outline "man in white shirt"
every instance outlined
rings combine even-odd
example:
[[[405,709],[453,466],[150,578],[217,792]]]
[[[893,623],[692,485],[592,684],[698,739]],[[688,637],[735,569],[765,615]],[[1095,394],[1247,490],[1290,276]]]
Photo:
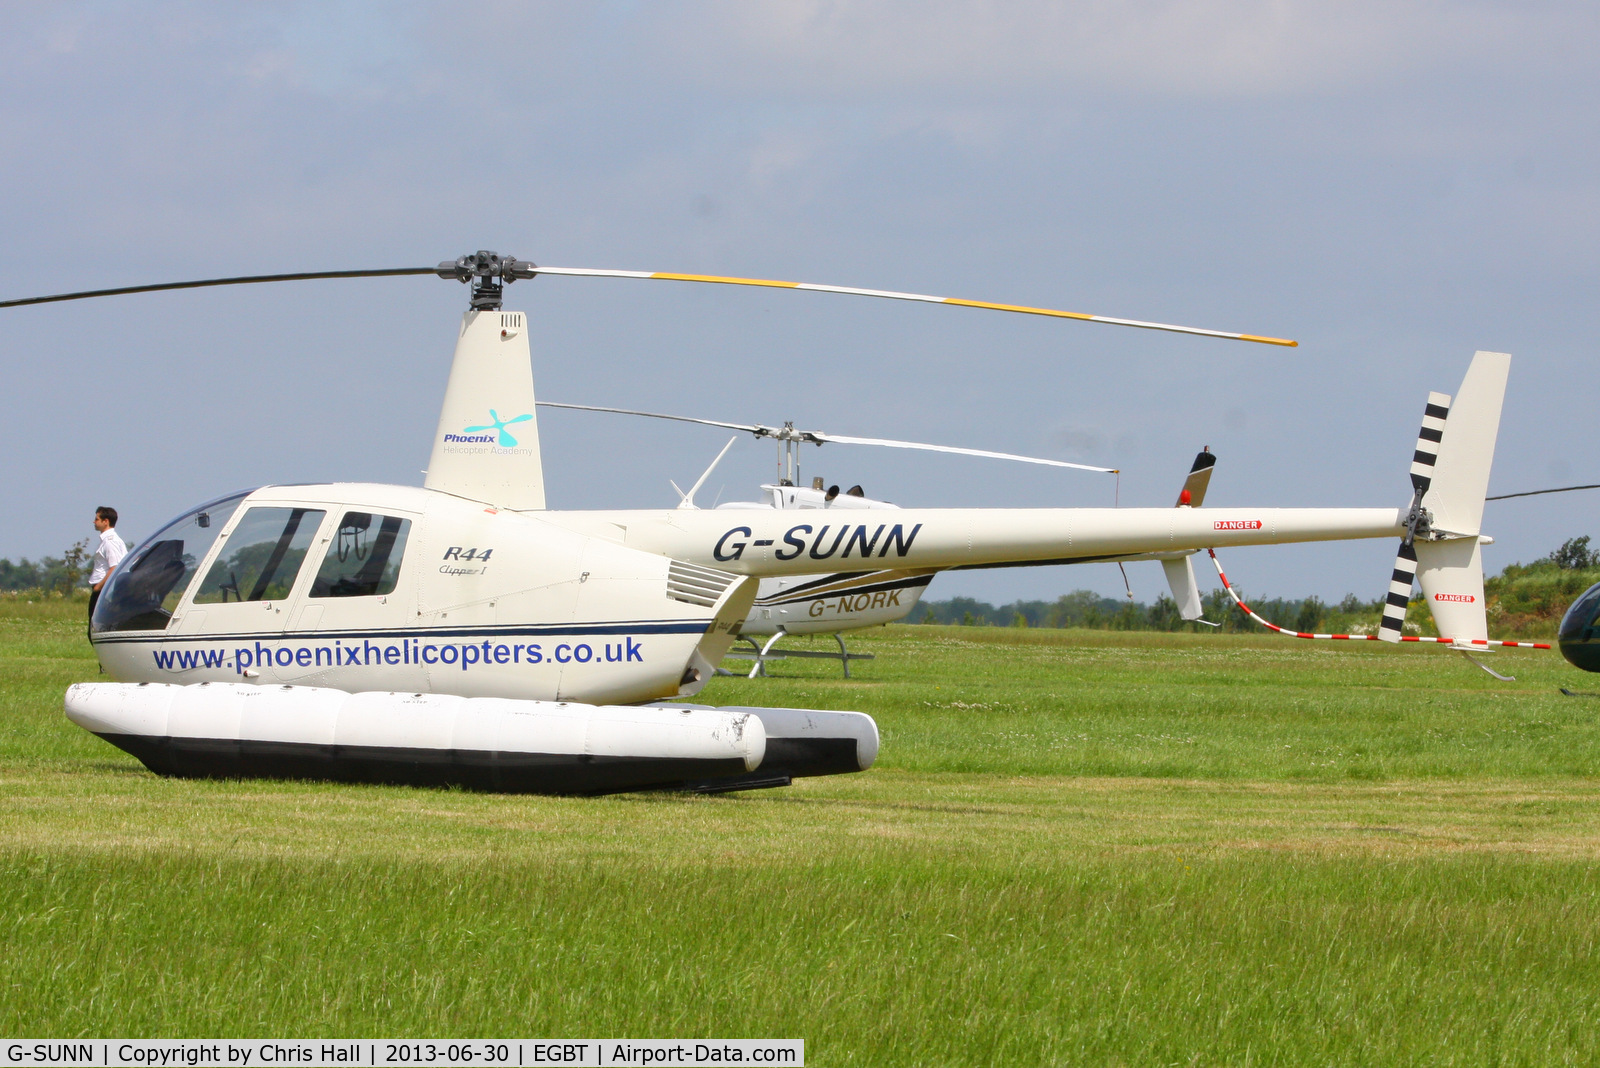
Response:
[[[91,620],[102,589],[114,568],[121,562],[127,552],[126,545],[114,529],[118,516],[114,508],[103,506],[95,510],[94,526],[99,535],[99,544],[93,555],[90,578],[91,594],[89,605],[89,615]]]

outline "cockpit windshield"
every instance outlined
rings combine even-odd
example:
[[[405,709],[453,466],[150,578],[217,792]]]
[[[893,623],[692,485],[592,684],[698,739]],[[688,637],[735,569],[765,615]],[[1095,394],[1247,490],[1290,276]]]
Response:
[[[168,524],[148,539],[115,569],[103,590],[91,622],[92,632],[164,629],[207,553],[242,501],[254,490],[232,494],[202,505]]]

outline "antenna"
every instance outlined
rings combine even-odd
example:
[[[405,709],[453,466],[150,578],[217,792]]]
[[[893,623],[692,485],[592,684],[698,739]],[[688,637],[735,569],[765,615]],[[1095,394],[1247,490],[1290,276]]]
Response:
[[[672,481],[673,488],[679,491],[681,499],[678,509],[695,509],[699,507],[693,503],[693,498],[738,438],[731,437],[716,457],[686,494]]]

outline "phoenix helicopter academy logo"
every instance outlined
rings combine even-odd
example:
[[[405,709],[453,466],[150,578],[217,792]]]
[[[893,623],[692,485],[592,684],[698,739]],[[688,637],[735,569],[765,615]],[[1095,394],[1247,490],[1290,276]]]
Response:
[[[1263,525],[1262,520],[1216,520],[1214,524],[1214,530],[1252,530],[1261,529]]]
[[[502,448],[516,448],[520,442],[506,428],[511,425],[534,419],[533,413],[523,414],[503,421],[492,407],[489,412],[492,421],[488,424],[464,427],[460,434],[445,433],[444,438],[445,442],[453,444],[496,444]]]

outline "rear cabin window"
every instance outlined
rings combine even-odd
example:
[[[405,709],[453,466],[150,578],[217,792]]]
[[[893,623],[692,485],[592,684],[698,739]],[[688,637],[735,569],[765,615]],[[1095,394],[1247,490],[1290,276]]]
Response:
[[[395,589],[411,523],[408,519],[362,512],[346,512],[342,518],[313,584],[310,596],[318,598],[371,596],[389,594]]]
[[[194,604],[228,603],[235,601],[272,601],[288,598],[312,541],[326,514],[323,510],[285,507],[254,507],[247,510],[227,539],[193,599]]]

